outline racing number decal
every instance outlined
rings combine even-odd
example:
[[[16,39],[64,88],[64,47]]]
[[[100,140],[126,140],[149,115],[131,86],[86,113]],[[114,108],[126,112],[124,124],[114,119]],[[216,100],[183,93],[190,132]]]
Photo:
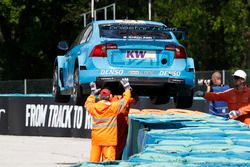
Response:
[[[181,72],[177,71],[160,71],[159,75],[162,76],[168,76],[179,77],[181,74]]]

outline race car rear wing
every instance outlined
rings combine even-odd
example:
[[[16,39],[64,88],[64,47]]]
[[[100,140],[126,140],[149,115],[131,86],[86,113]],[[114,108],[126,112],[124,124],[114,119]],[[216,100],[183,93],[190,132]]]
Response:
[[[164,31],[173,32],[177,40],[185,40],[186,38],[186,33],[185,28],[181,28],[169,27],[164,27]]]

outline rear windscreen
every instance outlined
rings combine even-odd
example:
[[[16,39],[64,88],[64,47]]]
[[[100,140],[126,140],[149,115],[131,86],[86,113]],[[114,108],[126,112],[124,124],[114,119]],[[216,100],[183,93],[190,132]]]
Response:
[[[100,32],[100,37],[109,38],[113,38],[132,39],[172,39],[172,38],[171,34],[167,31],[164,30],[165,26],[152,25],[146,24],[107,24],[109,25],[104,24],[106,25],[101,25],[99,26]]]

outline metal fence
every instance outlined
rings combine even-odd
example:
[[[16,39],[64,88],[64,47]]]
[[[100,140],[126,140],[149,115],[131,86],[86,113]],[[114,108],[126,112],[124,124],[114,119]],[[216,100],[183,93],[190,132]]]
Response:
[[[26,79],[24,80],[14,80],[4,81],[0,81],[0,94],[18,93],[23,94],[30,94],[51,93],[52,91],[52,79]],[[197,84],[198,79],[210,79],[213,72],[214,71],[197,71],[196,74],[196,84],[195,91],[200,90],[205,90],[205,87]],[[223,77],[222,78],[222,79],[226,85],[232,86],[232,75],[233,71],[221,71]],[[247,84],[250,85],[250,70],[244,70],[246,71],[248,76],[247,80]]]
[[[23,94],[34,94],[47,93],[51,93],[52,91],[52,79],[26,79],[24,80],[14,80],[4,81],[0,81],[0,94],[8,94],[12,93]]]

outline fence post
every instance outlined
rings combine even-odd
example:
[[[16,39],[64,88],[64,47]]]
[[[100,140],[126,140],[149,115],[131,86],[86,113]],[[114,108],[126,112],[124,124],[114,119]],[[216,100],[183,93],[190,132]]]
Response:
[[[84,16],[84,27],[86,27],[86,14],[82,15]]]
[[[107,8],[104,8],[104,20],[107,20]]]
[[[222,73],[222,84],[225,85],[225,70],[223,68]]]
[[[27,79],[24,79],[24,94],[27,94]]]
[[[151,19],[151,0],[149,0],[148,3],[148,15],[150,21]]]
[[[113,20],[117,19],[116,18],[116,4],[114,2],[113,7]]]
[[[91,18],[93,22],[95,20],[94,11],[94,0],[91,0]]]

